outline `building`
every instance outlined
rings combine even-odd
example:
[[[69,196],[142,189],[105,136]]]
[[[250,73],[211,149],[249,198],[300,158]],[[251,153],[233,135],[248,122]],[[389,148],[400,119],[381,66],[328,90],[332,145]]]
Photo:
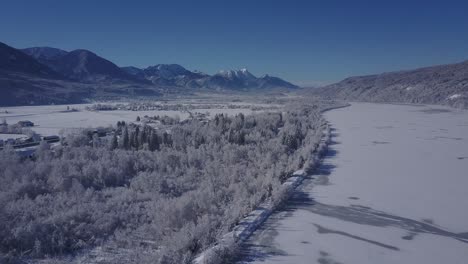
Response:
[[[22,121],[19,121],[17,124],[22,127],[33,127],[34,125],[34,123],[30,121],[26,120]]]
[[[88,136],[91,138],[95,135],[97,135],[99,137],[103,137],[107,136],[108,131],[105,130],[107,129],[100,128],[96,128],[98,129],[91,130],[87,132]]]
[[[53,143],[58,142],[60,141],[60,137],[55,135],[51,135],[53,136],[47,136],[43,137],[43,140],[49,143]]]

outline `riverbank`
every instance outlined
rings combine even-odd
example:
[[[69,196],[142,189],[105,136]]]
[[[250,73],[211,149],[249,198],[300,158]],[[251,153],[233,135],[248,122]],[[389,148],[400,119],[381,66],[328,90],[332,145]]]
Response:
[[[308,179],[295,191],[291,200],[281,212],[274,213],[248,241],[242,251],[242,263],[335,263],[465,263],[468,258],[468,214],[463,205],[468,198],[466,190],[468,179],[465,174],[468,169],[468,112],[444,107],[413,106],[353,103],[351,107],[326,112],[325,116],[332,125],[332,143],[317,176]]]

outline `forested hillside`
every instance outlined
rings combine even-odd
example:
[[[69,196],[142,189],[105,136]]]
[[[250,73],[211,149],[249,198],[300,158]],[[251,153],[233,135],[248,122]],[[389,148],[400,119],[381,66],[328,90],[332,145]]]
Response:
[[[0,152],[0,227],[0,240],[1,264],[27,260],[33,262],[53,259],[58,263],[71,263],[70,259],[62,258],[91,250],[99,246],[117,249],[116,258],[111,263],[128,263],[129,258],[135,263],[189,263],[193,256],[216,241],[259,203],[268,199],[280,202],[283,192],[280,184],[296,170],[317,162],[316,148],[321,137],[324,122],[316,105],[295,105],[282,112],[269,112],[246,116],[241,114],[231,117],[219,114],[205,123],[195,119],[181,122],[175,119],[172,126],[166,130],[157,130],[150,127],[119,122],[116,126],[116,134],[107,138],[99,138],[87,132],[67,137],[62,146],[52,149],[46,144],[41,145],[34,159],[20,159],[10,148]]]
[[[402,103],[437,104],[448,105],[461,108],[468,108],[468,60],[460,63],[441,65],[405,71],[392,72],[366,76],[351,77],[334,84],[320,88],[312,88],[308,92],[328,98],[360,101],[379,102]]]

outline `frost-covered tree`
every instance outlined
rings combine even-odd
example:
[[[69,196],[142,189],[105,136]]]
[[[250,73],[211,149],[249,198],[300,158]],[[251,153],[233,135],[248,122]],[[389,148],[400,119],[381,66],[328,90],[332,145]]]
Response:
[[[129,252],[144,252],[148,258],[156,262],[185,263],[201,250],[214,243],[219,236],[232,228],[236,222],[261,202],[269,199],[274,202],[280,201],[284,195],[281,184],[293,171],[315,162],[323,124],[319,111],[307,105],[297,105],[287,109],[283,113],[267,112],[248,115],[229,116],[220,114],[207,122],[192,120],[181,121],[174,118],[159,117],[165,124],[165,129],[157,129],[147,126],[118,122],[113,135],[107,139],[89,136],[89,131],[66,136],[63,146],[51,149],[43,142],[33,159],[20,159],[9,145],[0,154],[0,226],[9,228],[0,228],[0,254],[18,261],[74,253],[81,249],[101,245],[126,247],[122,254]]]
[[[118,135],[114,134],[113,133],[112,138],[109,145],[109,149],[112,150],[116,149],[118,146],[118,141],[117,136]]]
[[[124,127],[121,138],[120,147],[124,149],[129,149],[130,147],[130,139],[129,132],[127,126],[124,126]]]

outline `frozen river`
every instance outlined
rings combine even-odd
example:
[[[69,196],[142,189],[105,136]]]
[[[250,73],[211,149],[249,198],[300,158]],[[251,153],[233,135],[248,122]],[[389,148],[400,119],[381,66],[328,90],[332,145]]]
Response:
[[[350,107],[335,110],[325,113],[333,128],[333,142],[321,170],[296,190],[291,200],[284,209],[272,215],[262,227],[251,237],[242,250],[242,263],[319,263],[323,264],[380,263],[468,263],[468,111],[432,106],[391,105],[356,103]]]

